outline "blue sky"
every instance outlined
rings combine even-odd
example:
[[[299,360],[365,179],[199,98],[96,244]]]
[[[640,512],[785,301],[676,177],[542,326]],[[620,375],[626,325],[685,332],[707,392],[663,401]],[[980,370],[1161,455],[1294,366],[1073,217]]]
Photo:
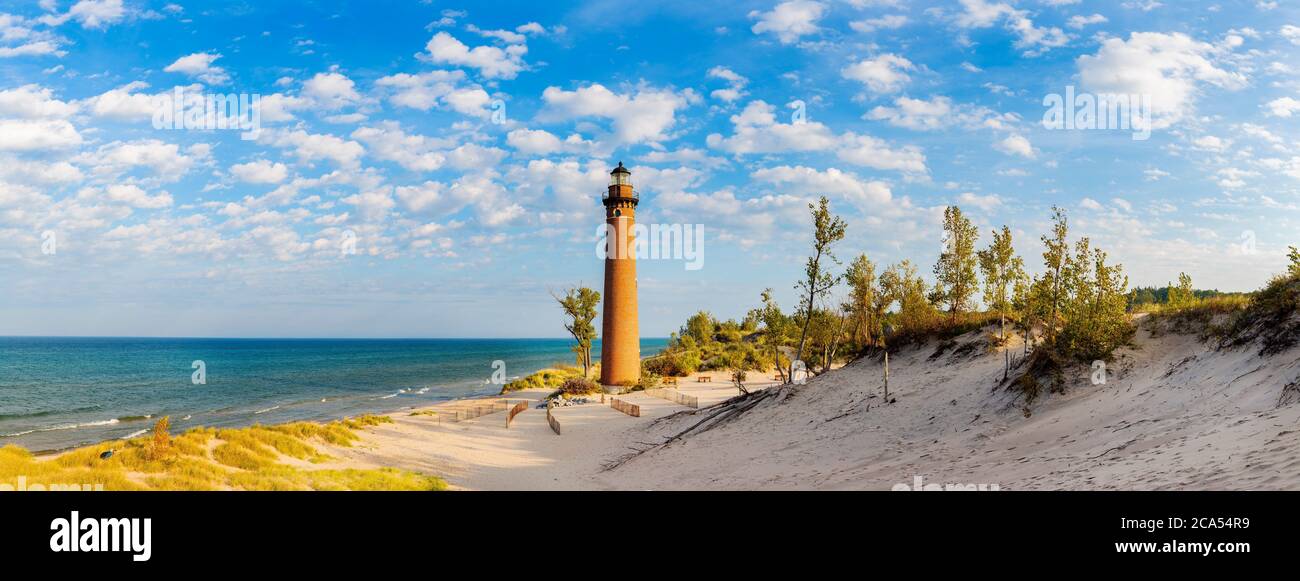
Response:
[[[547,293],[580,282],[599,288],[602,265],[592,250],[609,168],[623,160],[641,193],[640,223],[705,225],[705,267],[688,271],[680,260],[640,263],[642,334],[663,337],[697,309],[739,318],[768,286],[789,307],[809,241],[806,202],[824,193],[850,224],[840,257],[865,252],[880,265],[910,257],[927,273],[939,250],[943,207],[957,203],[986,231],[1009,223],[1032,271],[1052,204],[1068,209],[1075,234],[1089,236],[1125,266],[1133,284],[1160,285],[1186,270],[1201,288],[1252,290],[1283,267],[1286,245],[1299,244],[1300,5],[1284,2],[810,0],[747,2],[183,2],[58,0],[0,3],[0,293],[0,334],[221,336],[506,337],[561,336],[561,319]],[[1080,92],[1147,95],[1154,126],[1149,140],[1121,130],[1066,130],[1043,127],[1044,98],[1069,86]],[[253,141],[235,131],[155,129],[155,97],[180,87],[194,94],[256,94],[262,97],[262,130]],[[356,255],[339,252],[345,235],[356,240]],[[47,232],[55,235],[56,253],[42,252]]]

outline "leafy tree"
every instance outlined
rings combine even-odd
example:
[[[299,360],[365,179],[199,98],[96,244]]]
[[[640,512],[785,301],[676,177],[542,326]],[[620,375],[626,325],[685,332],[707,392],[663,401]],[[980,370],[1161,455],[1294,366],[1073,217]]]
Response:
[[[895,316],[898,331],[909,333],[920,333],[930,328],[937,314],[926,295],[926,283],[919,275],[915,266],[908,260],[904,260],[899,263],[892,265],[881,275],[880,282],[881,291],[887,297],[886,306],[898,302],[898,310]]]
[[[879,288],[874,265],[865,254],[861,254],[850,263],[845,276],[849,289],[849,298],[846,304],[850,319],[849,331],[852,342],[858,347],[883,346],[883,309],[881,303],[885,297]]]
[[[936,303],[947,307],[950,318],[955,321],[956,317],[969,310],[971,298],[979,286],[976,271],[977,260],[975,248],[978,238],[978,230],[956,205],[945,208],[944,219],[945,248],[934,268],[935,286],[932,295]]]
[[[761,296],[763,305],[760,309],[755,309],[756,316],[762,322],[765,331],[763,341],[772,354],[772,361],[783,383],[785,382],[786,372],[780,361],[780,348],[787,345],[789,341],[788,336],[790,332],[791,322],[788,317],[784,315],[773,297],[773,290],[769,288],[764,290]]]
[[[692,338],[697,345],[704,345],[713,341],[715,332],[716,322],[709,312],[700,311],[688,319],[685,326],[681,329],[681,336]]]
[[[816,300],[825,296],[838,281],[838,277],[823,268],[822,259],[827,258],[838,263],[832,251],[833,246],[844,238],[846,231],[846,224],[844,220],[830,213],[828,199],[822,195],[817,205],[809,203],[814,225],[814,254],[807,259],[805,270],[806,278],[796,285],[796,290],[800,291],[803,305],[802,312],[803,320],[801,333],[795,359],[803,359]]]
[[[1013,307],[1012,298],[1009,293],[1013,286],[1024,278],[1023,260],[1015,255],[1010,228],[1004,225],[1001,232],[993,231],[993,241],[988,248],[979,251],[978,255],[980,267],[985,280],[983,300],[990,309],[998,313],[1000,321],[1001,341],[1004,347],[1004,381],[1009,375],[1009,351],[1005,349],[1007,339],[1006,326],[1007,318]]]
[[[1176,309],[1186,308],[1195,302],[1195,297],[1192,285],[1191,277],[1185,273],[1180,273],[1177,286],[1170,285],[1168,291],[1167,305],[1171,308]]]
[[[1084,362],[1104,359],[1131,337],[1132,331],[1126,310],[1127,280],[1120,265],[1107,265],[1107,254],[1099,249],[1091,249],[1089,239],[1085,237],[1076,242],[1075,256],[1063,273],[1063,285],[1067,290],[1068,296],[1062,307],[1063,325],[1055,348],[1063,355]]]
[[[1053,225],[1051,237],[1045,235],[1040,238],[1046,249],[1043,254],[1046,269],[1033,295],[1038,309],[1042,312],[1045,331],[1049,342],[1055,340],[1059,312],[1063,301],[1065,290],[1061,274],[1069,265],[1068,223],[1064,210],[1053,205]]]
[[[760,361],[757,351],[752,344],[744,342],[728,344],[721,357],[722,367],[730,372],[730,379],[741,394],[749,394],[744,385],[748,372],[759,369]]]
[[[1290,246],[1288,256],[1290,263],[1288,269],[1288,277],[1300,277],[1300,250],[1293,246]]]
[[[583,378],[589,377],[592,365],[591,354],[591,344],[598,334],[592,322],[598,313],[596,308],[600,301],[600,293],[587,287],[575,287],[566,290],[563,296],[552,294],[570,320],[565,327],[577,344],[572,348],[583,368]]]

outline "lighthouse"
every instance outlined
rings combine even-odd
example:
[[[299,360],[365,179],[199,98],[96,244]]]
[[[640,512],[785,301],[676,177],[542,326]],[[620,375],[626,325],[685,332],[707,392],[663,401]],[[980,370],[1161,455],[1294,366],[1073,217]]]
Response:
[[[639,331],[636,264],[633,227],[635,223],[635,210],[639,200],[630,178],[630,172],[620,163],[611,173],[611,180],[602,200],[605,210],[607,251],[605,256],[604,301],[601,358],[601,383],[606,386],[615,386],[638,382],[640,375]]]

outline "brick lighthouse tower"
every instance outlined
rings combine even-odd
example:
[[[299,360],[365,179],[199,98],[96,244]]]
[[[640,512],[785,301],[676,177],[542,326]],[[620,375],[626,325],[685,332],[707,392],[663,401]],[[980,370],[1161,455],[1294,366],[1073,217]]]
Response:
[[[601,358],[601,384],[611,386],[638,381],[640,376],[639,332],[636,265],[634,246],[635,209],[639,200],[630,179],[630,173],[621,162],[611,173],[611,181],[602,201],[606,211],[607,252],[605,261],[604,300]]]

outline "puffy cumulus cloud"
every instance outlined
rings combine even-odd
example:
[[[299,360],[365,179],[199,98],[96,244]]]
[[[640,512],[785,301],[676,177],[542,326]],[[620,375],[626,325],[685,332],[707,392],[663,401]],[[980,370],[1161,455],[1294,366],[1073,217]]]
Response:
[[[512,166],[504,178],[512,185],[512,190],[527,199],[535,200],[549,212],[555,212],[552,222],[579,221],[584,216],[591,216],[608,184],[610,171],[602,161],[588,161],[585,165],[575,160],[554,161],[547,159],[535,159],[522,166]]]
[[[727,83],[728,87],[713,90],[709,95],[713,98],[728,103],[735,102],[748,94],[744,90],[750,80],[726,67],[720,66],[714,66],[708,71],[707,76],[714,79],[721,79]]]
[[[995,148],[1009,155],[1014,155],[1030,159],[1036,158],[1037,154],[1030,141],[1022,135],[1016,134],[1012,134],[1001,140],[994,143]]]
[[[450,167],[464,171],[491,168],[500,164],[508,154],[504,149],[488,146],[482,146],[475,143],[466,143],[447,152],[446,157]]]
[[[826,4],[811,0],[788,0],[777,5],[768,12],[752,11],[748,14],[749,18],[756,21],[750,30],[755,34],[774,34],[782,45],[796,43],[801,37],[817,33],[820,29],[816,22],[826,13]]]
[[[49,14],[41,17],[41,21],[52,26],[61,25],[70,20],[77,22],[84,28],[91,29],[102,29],[122,21],[127,17],[127,10],[122,0],[80,0],[74,4],[64,14]]]
[[[351,137],[365,143],[374,157],[386,161],[392,161],[409,170],[414,171],[428,172],[440,169],[446,161],[443,151],[455,144],[452,140],[405,133],[396,122],[387,122],[375,127],[363,127],[354,131]]]
[[[894,148],[883,140],[869,135],[861,135],[846,133],[836,154],[839,159],[857,165],[876,169],[896,171],[907,174],[922,176],[928,173],[925,156],[921,149],[911,145]]]
[[[167,192],[161,192],[156,195],[151,196],[144,190],[136,185],[128,184],[110,185],[105,190],[105,197],[110,201],[124,204],[141,209],[158,209],[173,206],[173,197]]]
[[[70,149],[82,144],[83,138],[76,128],[66,119],[0,119],[0,151],[23,152],[32,152]]]
[[[401,73],[380,78],[375,85],[387,90],[389,102],[399,106],[425,111],[437,108],[451,110],[470,117],[483,118],[489,116],[492,97],[479,85],[465,84],[465,72],[456,70],[450,71],[438,70],[415,74]]]
[[[0,13],[0,58],[10,58],[40,56],[63,57],[68,53],[60,47],[67,41],[47,31],[37,30],[34,22],[18,15]]]
[[[182,74],[198,80],[210,85],[223,85],[229,82],[230,78],[226,70],[212,64],[223,55],[216,53],[195,53],[181,57],[163,69],[166,72]]]
[[[964,192],[958,196],[958,203],[963,206],[978,208],[986,212],[992,211],[1002,204],[1002,200],[997,194],[980,195],[970,192]]]
[[[852,64],[842,69],[841,73],[843,77],[863,83],[872,91],[876,93],[895,93],[902,89],[911,79],[906,72],[915,69],[915,65],[909,60],[901,56],[893,54],[883,54],[873,58],[865,59]]]
[[[1080,56],[1076,61],[1082,85],[1086,90],[1100,94],[1150,95],[1153,125],[1157,129],[1167,127],[1191,113],[1202,84],[1232,90],[1245,87],[1247,80],[1243,74],[1221,68],[1219,60],[1224,50],[1181,33],[1134,32],[1127,39],[1113,38],[1105,40],[1096,54]]]
[[[1029,17],[1027,11],[1015,9],[1011,4],[1003,2],[991,2],[987,0],[959,0],[963,10],[955,18],[956,25],[962,28],[987,28],[1002,22],[1006,29],[1017,35],[1018,39],[1014,45],[1028,56],[1038,55],[1053,48],[1064,46],[1071,40],[1070,36],[1057,27],[1038,27]]]
[[[837,145],[838,139],[832,131],[821,123],[808,121],[784,123],[777,122],[775,107],[761,100],[756,100],[749,103],[742,112],[729,118],[735,128],[732,136],[726,138],[719,134],[710,134],[705,140],[710,147],[735,154],[753,154],[807,151],[822,151],[832,149]]]
[[[0,156],[0,182],[11,182],[23,184],[54,185],[80,183],[84,178],[83,172],[74,165],[66,161],[58,161],[46,162],[35,159],[20,159],[10,156]]]
[[[802,166],[779,166],[757,170],[750,175],[753,180],[777,186],[782,192],[806,195],[818,195],[839,196],[862,210],[884,206],[892,202],[892,193],[888,183],[877,180],[863,180],[856,175],[833,168],[829,168],[824,171]]]
[[[355,105],[363,99],[356,89],[354,81],[339,72],[331,72],[317,74],[303,83],[300,95],[312,101],[316,106],[330,110],[336,110],[346,107]]]
[[[706,140],[710,147],[735,154],[770,154],[796,152],[833,152],[841,160],[861,166],[912,174],[928,174],[925,157],[921,150],[914,146],[894,148],[883,140],[872,136],[848,132],[838,135],[821,123],[809,121],[782,123],[777,121],[774,107],[762,101],[752,101],[741,113],[731,117],[735,132],[729,138],[718,134],[710,134]]]
[[[263,129],[257,141],[287,150],[296,157],[300,163],[308,164],[321,160],[328,160],[341,167],[356,167],[366,150],[359,143],[328,134],[312,134],[300,129],[289,131],[285,130],[277,131]]]
[[[37,119],[67,119],[77,112],[78,106],[74,103],[69,103],[54,98],[52,90],[33,84],[29,84],[12,89],[0,90],[0,118]]]
[[[86,99],[81,103],[90,113],[97,117],[119,119],[152,119],[157,107],[157,96],[140,91],[148,88],[149,84],[142,81],[135,81]]]
[[[588,152],[592,149],[593,144],[576,133],[571,134],[563,140],[546,130],[522,128],[510,131],[507,135],[506,144],[525,156],[545,156],[558,153],[575,153]]]
[[[265,160],[258,160],[251,162],[230,166],[230,173],[241,182],[259,184],[277,184],[282,182],[288,177],[288,168],[284,164]]]
[[[75,157],[74,161],[90,167],[92,174],[101,177],[116,177],[139,168],[147,169],[161,181],[169,182],[177,181],[184,177],[197,162],[206,161],[210,154],[210,150],[206,144],[193,145],[183,150],[178,144],[169,143],[154,139],[124,142],[118,141],[101,146],[94,151],[82,153]]]
[[[1300,100],[1290,97],[1282,97],[1268,102],[1265,106],[1268,114],[1275,117],[1288,118],[1299,112],[1300,112]]]
[[[538,118],[543,121],[559,121],[591,117],[610,120],[612,124],[612,137],[617,144],[631,144],[663,141],[670,138],[668,132],[675,124],[677,111],[686,108],[699,97],[689,89],[679,93],[669,90],[657,89],[641,86],[627,93],[616,93],[600,84],[592,84],[569,92],[553,86],[543,90],[542,99],[545,105]]]
[[[874,108],[865,115],[865,119],[884,121],[895,126],[922,131],[943,129],[956,126],[971,129],[984,128],[998,130],[1006,129],[1019,120],[1018,116],[1011,114],[999,114],[985,107],[953,103],[951,99],[945,96],[935,96],[928,100],[900,97],[895,99],[892,106],[881,105]]]
[[[526,44],[512,44],[504,48],[486,45],[471,48],[448,33],[440,31],[427,42],[425,58],[434,64],[442,64],[475,69],[486,79],[515,79],[520,71],[526,70],[526,65],[523,59],[528,50]]]
[[[362,192],[342,198],[341,202],[355,207],[360,220],[372,222],[383,220],[396,205],[392,195],[391,188],[382,188],[374,190]]]

